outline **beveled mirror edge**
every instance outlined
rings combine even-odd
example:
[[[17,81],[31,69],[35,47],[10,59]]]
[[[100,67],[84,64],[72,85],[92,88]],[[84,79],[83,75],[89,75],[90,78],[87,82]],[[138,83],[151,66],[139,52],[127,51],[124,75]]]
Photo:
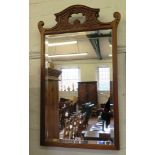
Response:
[[[41,100],[40,109],[40,145],[45,146],[69,147],[76,148],[96,149],[111,150],[118,150],[120,149],[119,138],[119,123],[118,102],[118,90],[117,69],[117,27],[119,23],[121,16],[119,12],[115,12],[113,15],[115,19],[111,22],[105,23],[101,22],[97,19],[99,11],[99,9],[95,9],[91,8],[81,5],[74,5],[70,7],[69,7],[59,13],[55,14],[56,16],[56,21],[60,21],[62,12],[67,15],[66,16],[66,20],[65,21],[69,18],[71,14],[76,13],[82,13],[87,15],[85,16],[89,16],[89,12],[93,12],[94,14],[93,20],[92,20],[88,22],[83,26],[83,24],[75,23],[75,27],[72,24],[73,28],[69,29],[68,24],[69,23],[65,22],[64,23],[65,25],[67,23],[67,27],[66,25],[65,26],[60,22],[57,23],[55,27],[49,28],[44,28],[44,22],[42,21],[41,20],[38,24],[38,28],[40,32],[41,38],[41,79],[40,84],[41,88],[40,93],[40,102]],[[114,93],[113,96],[113,100],[115,100],[114,109],[114,128],[115,144],[113,145],[107,145],[87,144],[71,144],[51,143],[46,141],[45,138],[45,86],[45,43],[44,45],[45,39],[45,35],[55,34],[66,33],[88,31],[98,30],[99,29],[106,30],[111,28],[112,32],[112,40],[113,68],[113,89]],[[95,22],[96,25],[90,26],[90,24],[94,24],[94,23],[91,22]],[[84,10],[86,9],[87,11]]]

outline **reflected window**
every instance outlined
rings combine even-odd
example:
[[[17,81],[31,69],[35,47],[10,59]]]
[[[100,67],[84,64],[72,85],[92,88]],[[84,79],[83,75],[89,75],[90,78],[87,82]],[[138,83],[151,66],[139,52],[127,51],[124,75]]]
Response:
[[[110,91],[110,67],[99,67],[97,71],[98,73],[98,90],[101,91]]]
[[[60,78],[62,79],[59,81],[59,90],[62,91],[77,91],[78,87],[78,83],[80,80],[80,69],[78,68],[63,68],[61,69],[62,73]]]

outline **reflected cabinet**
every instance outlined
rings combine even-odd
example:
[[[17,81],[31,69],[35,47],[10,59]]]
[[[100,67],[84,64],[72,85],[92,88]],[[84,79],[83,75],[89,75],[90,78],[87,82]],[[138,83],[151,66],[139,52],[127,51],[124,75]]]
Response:
[[[96,106],[97,106],[98,102],[97,91],[97,81],[89,81],[85,82],[78,82],[78,104],[81,105],[85,104],[86,103],[90,102]]]
[[[101,22],[99,19],[99,15],[100,9],[92,8],[82,5],[73,5],[60,12],[55,14],[57,24],[50,28],[45,28],[43,20],[38,23],[38,28],[40,32],[41,40],[41,81],[40,132],[40,145],[44,146],[76,148],[98,149],[109,150],[119,150],[119,126],[118,103],[117,58],[117,29],[120,19],[120,15],[117,11],[113,14],[114,20],[107,22]]]

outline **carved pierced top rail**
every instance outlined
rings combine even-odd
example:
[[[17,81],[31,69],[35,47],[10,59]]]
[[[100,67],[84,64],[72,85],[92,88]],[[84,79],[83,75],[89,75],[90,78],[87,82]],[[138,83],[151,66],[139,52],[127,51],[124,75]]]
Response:
[[[116,12],[113,15],[115,19],[111,22],[104,23],[98,20],[99,14],[100,9],[96,9],[92,8],[82,5],[74,5],[67,8],[60,12],[55,14],[57,23],[54,27],[50,28],[43,28],[44,24],[43,20],[38,23],[38,27],[40,32],[44,32],[44,34],[52,34],[72,32],[84,31],[88,31],[100,29],[108,29],[112,28],[112,25],[115,24],[117,26],[120,20],[120,13]],[[74,14],[78,14],[81,13],[85,18],[85,20],[82,24],[78,18],[73,21],[73,23],[72,24],[69,20],[72,16]]]
[[[59,24],[66,24],[66,25],[70,24],[68,19],[73,15],[71,14],[75,14],[82,13],[82,15],[86,17],[86,19],[85,23],[92,22],[92,21],[96,21],[99,16],[99,9],[96,9],[90,8],[86,6],[79,5],[76,5],[69,7],[66,9],[56,14],[55,13],[56,19],[56,20],[58,23]],[[74,24],[80,24],[80,22],[78,19],[74,21]]]

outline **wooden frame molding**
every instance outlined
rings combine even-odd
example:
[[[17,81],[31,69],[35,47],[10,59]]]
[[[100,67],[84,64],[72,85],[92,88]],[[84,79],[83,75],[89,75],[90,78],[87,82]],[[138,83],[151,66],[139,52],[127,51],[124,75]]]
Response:
[[[119,124],[118,103],[118,90],[117,69],[117,27],[119,23],[121,16],[119,12],[115,12],[113,15],[114,19],[113,21],[104,23],[98,20],[99,14],[100,9],[96,9],[92,8],[82,5],[74,5],[67,8],[60,12],[55,14],[56,19],[57,23],[54,27],[48,28],[44,28],[44,22],[42,21],[41,20],[38,24],[38,28],[40,32],[41,40],[40,49],[41,47],[41,100],[40,113],[41,111],[40,118],[41,122],[40,123],[40,144],[44,146],[54,146],[61,147],[80,148],[94,149],[113,150],[117,150],[120,148],[119,143]],[[77,32],[89,31],[102,30],[107,30],[109,29],[113,30],[112,31],[112,43],[113,65],[113,98],[112,98],[114,102],[114,131],[115,141],[114,145],[108,145],[86,144],[70,144],[54,142],[49,139],[46,139],[45,134],[45,105],[46,101],[45,90],[45,72],[46,74],[45,65],[45,37],[46,35],[59,34]],[[73,23],[69,23],[69,19],[73,14],[77,14],[81,12],[84,17],[85,15],[85,20],[82,24],[79,19],[74,20]]]
[[[44,35],[53,34],[57,34],[71,32],[89,31],[97,30],[102,29],[112,29],[112,27],[117,26],[120,20],[120,14],[119,12],[115,12],[112,17],[116,18],[111,22],[104,23],[99,21],[98,19],[99,15],[99,9],[94,9],[86,6],[80,5],[73,5],[64,10],[60,12],[55,14],[57,23],[54,27],[50,28],[43,28],[44,24],[43,20],[38,23],[38,27],[40,32],[46,34]],[[72,14],[79,14],[77,13],[82,13],[86,18],[85,22],[81,24],[79,20],[75,20],[73,24],[69,23],[69,18],[70,18]]]

